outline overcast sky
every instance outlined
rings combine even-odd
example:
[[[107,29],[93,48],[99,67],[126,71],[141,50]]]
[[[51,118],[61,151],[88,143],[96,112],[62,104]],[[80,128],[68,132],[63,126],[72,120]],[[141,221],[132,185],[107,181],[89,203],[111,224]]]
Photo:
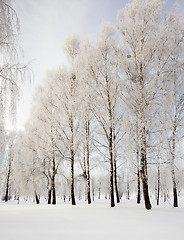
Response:
[[[28,118],[31,100],[31,95],[36,84],[41,83],[43,80],[47,70],[55,68],[65,61],[62,51],[62,45],[67,36],[73,33],[77,33],[81,39],[88,38],[95,40],[99,28],[102,22],[110,21],[115,23],[116,19],[117,11],[125,6],[128,0],[15,0],[14,5],[13,5],[16,11],[20,21],[21,30],[20,43],[25,55],[25,62],[29,62],[34,74],[34,83],[32,87],[28,86],[24,88],[25,95],[24,99],[24,103],[21,103],[18,112],[18,127],[20,128]],[[176,0],[166,0],[167,4],[166,5],[168,9],[173,3],[177,2],[181,11],[184,12],[184,1],[182,0],[174,1]]]

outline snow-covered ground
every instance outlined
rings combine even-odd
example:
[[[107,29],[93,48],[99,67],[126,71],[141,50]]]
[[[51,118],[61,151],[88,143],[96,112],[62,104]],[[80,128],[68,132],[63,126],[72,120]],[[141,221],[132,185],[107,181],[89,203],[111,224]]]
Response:
[[[29,203],[20,202],[19,205],[12,201],[0,204],[0,239],[13,240],[81,240],[131,240],[164,240],[183,239],[184,235],[184,204],[178,208],[173,208],[171,205],[167,204],[159,206],[153,206],[153,210],[149,211],[145,210],[143,204],[138,206],[135,201],[129,200],[131,201],[124,200],[114,208],[110,208],[108,201],[100,200],[102,201],[96,201],[89,206],[87,203],[83,202],[78,203],[77,206],[72,206],[68,203],[60,203],[54,206],[43,204],[37,205]]]

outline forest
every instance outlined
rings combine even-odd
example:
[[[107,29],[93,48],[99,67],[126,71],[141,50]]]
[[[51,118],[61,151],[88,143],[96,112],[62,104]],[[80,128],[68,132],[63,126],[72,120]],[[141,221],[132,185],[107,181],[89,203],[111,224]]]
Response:
[[[6,202],[13,199],[19,202],[20,199],[31,200],[37,204],[44,202],[55,205],[58,201],[69,202],[75,206],[80,200],[91,204],[97,199],[108,199],[110,207],[115,207],[124,199],[134,199],[137,204],[144,202],[145,209],[150,210],[154,202],[159,205],[160,201],[169,202],[175,207],[179,207],[179,197],[183,197],[184,191],[184,164],[183,160],[184,148],[184,30],[183,18],[175,6],[169,11],[164,10],[164,2],[160,0],[133,0],[117,12],[117,23],[103,23],[100,28],[95,41],[88,39],[80,40],[77,34],[72,34],[68,36],[62,46],[67,60],[66,64],[47,72],[41,85],[35,89],[29,119],[21,131],[7,131],[5,127],[7,114],[16,122],[16,108],[21,95],[21,88],[25,81],[29,81],[29,66],[22,65],[20,59],[21,51],[18,47],[19,19],[11,4],[11,0],[0,0],[0,51],[1,55],[0,68],[0,157],[1,161],[0,194],[2,200]]]

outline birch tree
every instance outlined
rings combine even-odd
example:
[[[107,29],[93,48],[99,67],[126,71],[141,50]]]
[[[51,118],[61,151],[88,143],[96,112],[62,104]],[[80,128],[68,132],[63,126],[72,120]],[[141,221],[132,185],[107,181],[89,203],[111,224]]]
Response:
[[[170,70],[171,66],[170,61],[172,57],[172,53],[182,45],[183,40],[182,29],[177,29],[172,25],[170,27],[170,21],[175,21],[173,17],[171,17],[172,13],[165,17],[162,10],[163,1],[159,0],[148,1],[134,0],[126,6],[125,9],[119,11],[118,16],[118,28],[121,34],[121,38],[123,43],[123,47],[122,51],[123,55],[122,59],[122,67],[125,71],[126,75],[125,76],[127,80],[126,85],[128,95],[123,93],[124,100],[129,101],[128,103],[137,115],[139,124],[140,155],[141,157],[141,175],[143,186],[143,191],[146,209],[151,209],[151,205],[149,196],[148,183],[147,156],[147,132],[149,129],[150,116],[153,116],[155,110],[154,106],[155,102],[159,100],[161,85],[164,84],[165,76],[165,71]],[[176,34],[178,37],[176,41],[172,38]]]
[[[37,154],[40,160],[40,164],[42,170],[42,174],[46,177],[48,192],[48,204],[53,203],[51,204],[56,204],[56,188],[55,183],[58,169],[63,159],[63,147],[61,143],[57,138],[56,117],[57,112],[56,112],[54,100],[54,94],[53,89],[51,86],[51,81],[52,79],[50,75],[48,75],[44,83],[44,88],[40,86],[35,97],[35,105],[33,111],[33,130],[38,140],[36,144],[37,150]]]
[[[72,205],[76,205],[75,197],[74,174],[74,168],[75,158],[79,144],[79,139],[78,137],[79,133],[80,113],[80,109],[79,98],[81,89],[79,83],[79,77],[77,73],[76,66],[77,56],[78,58],[79,45],[80,43],[78,37],[74,35],[70,35],[66,40],[64,46],[64,50],[68,58],[69,64],[69,69],[63,67],[63,68],[55,72],[55,76],[53,78],[54,85],[51,86],[55,91],[55,102],[57,110],[58,116],[56,117],[57,129],[57,133],[59,137],[63,142],[66,147],[67,151],[66,150],[65,158],[70,161],[71,183],[70,187],[71,193],[71,201]]]
[[[181,154],[180,152],[180,157],[178,152],[178,148],[180,148],[181,141],[183,137],[183,133],[182,128],[183,130],[184,116],[184,103],[183,96],[184,98],[183,77],[183,72],[179,71],[178,73],[176,69],[172,71],[174,72],[169,75],[169,89],[167,89],[166,97],[164,107],[166,108],[164,109],[165,115],[163,125],[164,130],[165,129],[166,133],[165,137],[167,138],[166,143],[168,147],[168,155],[171,172],[172,177],[173,189],[173,205],[174,207],[178,207],[178,197],[176,172],[176,168],[178,160],[179,157],[180,159],[181,162]]]
[[[1,0],[0,3],[0,52],[1,56],[0,61],[0,103],[3,107],[1,109],[1,119],[5,113],[5,108],[9,113],[10,117],[15,117],[16,108],[17,102],[20,96],[20,90],[21,84],[26,80],[23,76],[23,71],[24,73],[25,67],[20,63],[21,53],[20,48],[18,44],[19,26],[19,22],[18,17],[15,11],[12,6],[12,0]]]
[[[92,85],[93,85],[92,90],[95,93],[92,107],[92,111],[101,129],[102,133],[101,140],[97,140],[97,145],[101,145],[101,148],[105,148],[101,152],[108,150],[108,158],[110,166],[110,191],[111,207],[115,207],[114,192],[114,164],[113,147],[114,145],[113,130],[117,129],[119,116],[118,113],[118,94],[119,88],[117,79],[118,77],[118,69],[115,56],[116,56],[116,49],[115,45],[116,41],[115,32],[113,28],[110,24],[108,24],[101,27],[100,32],[98,36],[96,49],[95,47],[92,54],[89,58],[89,70],[92,76],[93,80]]]

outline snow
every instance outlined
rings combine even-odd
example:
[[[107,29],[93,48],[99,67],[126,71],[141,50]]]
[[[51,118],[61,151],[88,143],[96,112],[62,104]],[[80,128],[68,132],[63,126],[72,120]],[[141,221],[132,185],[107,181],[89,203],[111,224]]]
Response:
[[[76,239],[85,240],[107,240],[114,239],[137,240],[168,239],[182,239],[184,232],[183,222],[184,216],[184,205],[178,208],[174,208],[168,204],[160,206],[153,206],[153,210],[149,211],[145,210],[143,203],[141,205],[137,205],[134,200],[124,200],[114,208],[109,208],[109,201],[99,200],[89,205],[85,202],[79,202],[76,206],[72,206],[68,203],[60,203],[54,206],[43,203],[39,205],[21,202],[18,206],[15,201],[0,204],[0,239],[13,240],[51,240],[72,240]]]

